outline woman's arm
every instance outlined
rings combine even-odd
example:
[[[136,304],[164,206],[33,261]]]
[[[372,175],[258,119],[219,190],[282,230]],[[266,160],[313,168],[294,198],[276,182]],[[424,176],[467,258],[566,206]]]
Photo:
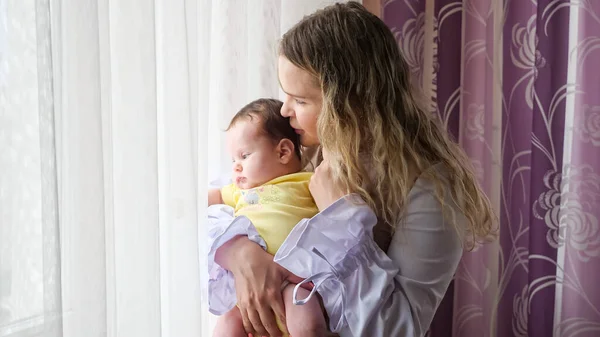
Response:
[[[265,251],[266,245],[248,218],[243,216],[233,218],[233,208],[223,205],[209,206],[208,213],[209,243],[208,262],[209,279],[208,284],[208,292],[209,310],[214,314],[221,315],[228,311],[237,304],[243,319],[244,326],[246,330],[256,336],[277,336],[280,332],[275,320],[275,314],[285,323],[283,302],[281,294],[281,287],[285,280],[296,284],[302,280],[272,261],[274,257]]]
[[[441,206],[434,196],[433,187],[420,180],[409,196],[405,221],[393,237],[387,255],[400,270],[394,278],[394,290],[379,308],[372,307],[373,315],[365,327],[367,331],[378,331],[372,336],[423,336],[428,330],[435,313],[455,273],[463,252],[461,239],[453,225],[445,223]],[[455,220],[462,224],[463,216],[457,216]],[[452,200],[446,200],[450,205]]]
[[[216,250],[215,257],[214,259],[216,263],[227,270],[231,271],[235,266],[235,261],[240,259],[241,253],[242,255],[247,245],[252,244],[256,245],[257,244],[249,240],[247,236],[238,235],[223,244],[220,248]]]
[[[215,261],[234,275],[237,298],[237,304],[241,314],[245,330],[251,334],[277,336],[280,332],[274,317],[278,316],[281,322],[285,322],[285,313],[281,291],[281,287],[289,273],[273,262],[273,257],[265,251],[260,246],[243,236],[237,236],[224,244],[218,249],[215,255]]]
[[[295,274],[305,277],[318,275],[313,279],[330,317],[330,329],[340,332],[340,336],[360,336],[367,332],[372,336],[423,336],[426,332],[454,274],[462,254],[461,240],[453,226],[444,223],[441,207],[433,195],[433,187],[419,179],[409,196],[404,221],[394,235],[387,256],[376,246],[372,238],[372,229],[377,220],[368,207],[351,202],[349,197],[342,198],[310,220],[296,227],[275,257],[275,261]]]

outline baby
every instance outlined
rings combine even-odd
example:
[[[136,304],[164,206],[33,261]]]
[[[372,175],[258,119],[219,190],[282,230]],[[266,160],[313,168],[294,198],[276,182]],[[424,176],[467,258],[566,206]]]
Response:
[[[223,188],[209,191],[209,205],[218,204],[225,204],[234,208],[236,217],[242,215],[249,218],[266,244],[268,253],[274,255],[295,225],[303,218],[311,218],[319,212],[308,188],[312,173],[302,172],[300,146],[298,137],[288,120],[280,115],[282,102],[272,99],[258,99],[245,106],[233,117],[226,134],[228,151],[232,158],[233,183]],[[289,284],[282,288],[288,332],[292,337],[314,336],[314,331],[326,331],[325,319],[319,303],[315,298],[300,306],[292,303],[294,285]],[[219,318],[213,336],[246,336],[239,308],[235,307]],[[306,298],[310,292],[304,289],[299,289],[298,298]],[[283,332],[285,328],[278,322]]]

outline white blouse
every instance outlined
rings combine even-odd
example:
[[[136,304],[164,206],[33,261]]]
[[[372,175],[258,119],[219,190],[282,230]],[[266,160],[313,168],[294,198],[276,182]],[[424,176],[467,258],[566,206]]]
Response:
[[[375,244],[372,232],[378,219],[357,195],[349,195],[339,200],[311,219],[304,219],[294,228],[275,256],[275,261],[293,273],[315,284],[314,290],[320,294],[329,318],[330,330],[344,336],[424,336],[457,268],[463,252],[461,236],[454,226],[444,221],[441,205],[435,197],[433,184],[420,177],[409,193],[405,215],[394,235],[386,254]],[[221,245],[237,235],[245,235],[265,247],[264,243],[248,219],[244,217],[233,218],[233,212],[222,205],[209,207],[210,250],[209,255],[209,306],[212,313],[223,314],[235,305],[236,298],[232,275],[214,262],[214,254]],[[455,220],[460,225],[464,224],[464,217],[456,215]],[[453,205],[451,198],[447,194],[445,204]],[[301,305],[303,299],[295,298],[294,303]]]

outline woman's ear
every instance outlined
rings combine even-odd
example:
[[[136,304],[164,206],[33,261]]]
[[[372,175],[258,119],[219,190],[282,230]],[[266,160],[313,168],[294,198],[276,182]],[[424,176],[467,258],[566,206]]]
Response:
[[[280,162],[283,164],[287,164],[292,160],[295,155],[295,147],[292,141],[288,139],[284,138],[279,143],[277,147],[278,154]]]

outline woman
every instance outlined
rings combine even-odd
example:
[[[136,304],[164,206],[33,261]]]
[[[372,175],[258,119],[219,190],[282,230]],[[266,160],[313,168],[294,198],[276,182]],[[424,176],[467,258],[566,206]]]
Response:
[[[381,20],[355,2],[330,6],[305,18],[282,37],[279,61],[279,80],[286,97],[281,112],[298,132],[303,146],[323,148],[323,159],[310,182],[310,188],[321,214],[301,223],[285,242],[291,241],[275,259],[241,233],[230,234],[227,242],[213,246],[216,262],[234,275],[237,299],[247,331],[259,335],[280,335],[274,316],[284,317],[280,288],[285,281],[300,282],[294,272],[310,276],[315,271],[330,268],[329,275],[314,282],[330,317],[330,327],[344,336],[421,336],[425,334],[456,270],[464,248],[471,249],[477,241],[489,237],[492,231],[493,213],[489,202],[479,187],[462,150],[448,136],[432,115],[420,107],[410,83],[408,66],[399,51],[393,35]],[[328,249],[339,241],[349,249],[341,255]],[[303,267],[298,267],[298,256],[303,258]]]

